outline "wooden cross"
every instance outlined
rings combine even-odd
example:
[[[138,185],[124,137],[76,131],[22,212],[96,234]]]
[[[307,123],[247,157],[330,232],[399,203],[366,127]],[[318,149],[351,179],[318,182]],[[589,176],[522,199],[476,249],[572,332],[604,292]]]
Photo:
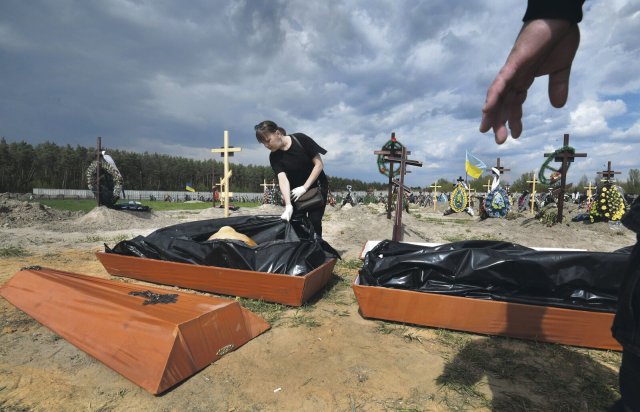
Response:
[[[611,161],[608,161],[608,163],[607,170],[601,172],[597,172],[598,175],[602,175],[602,179],[601,181],[609,183],[614,180],[614,176],[615,174],[619,174],[622,172],[614,171],[611,168]]]
[[[491,185],[492,187],[491,180],[488,180],[488,183],[485,185],[482,186],[487,188],[487,193],[491,192],[490,191]]]
[[[536,193],[536,183],[537,183],[535,171],[533,173],[533,180],[529,181],[526,181],[526,183],[532,183],[532,190],[530,194],[530,214],[533,214],[534,210],[535,197]]]
[[[468,192],[469,206],[473,206],[472,198],[472,194],[476,192],[476,189],[469,187]]]
[[[587,189],[587,198],[590,199],[592,195],[592,190],[596,188],[591,185],[591,182],[589,182],[587,187],[582,187],[585,189]]]
[[[409,165],[422,167],[422,162],[407,159],[407,150],[404,146],[401,151],[401,157],[390,156],[386,156],[386,159],[392,164],[395,162],[400,163],[400,180],[398,184],[399,189],[397,198],[395,219],[393,229],[392,240],[397,241],[403,241],[402,222],[402,214],[403,206],[402,208],[403,200],[402,191],[406,190],[404,183],[404,177],[406,173],[406,166]]]
[[[441,187],[443,186],[437,185],[437,182],[435,182],[429,187],[433,188],[433,198],[434,212],[436,211],[437,199],[437,188]]]
[[[557,223],[562,223],[563,217],[564,196],[566,185],[566,177],[569,164],[575,160],[575,157],[587,157],[587,153],[574,153],[568,150],[569,142],[569,134],[564,134],[563,144],[563,148],[555,153],[545,153],[544,156],[549,157],[554,156],[554,162],[561,162],[560,172],[561,174],[561,184],[559,189]]]
[[[512,170],[504,167],[500,165],[500,159],[498,156],[497,161],[495,168],[500,172],[500,175],[504,174],[504,172]]]
[[[265,193],[267,189],[267,187],[274,188],[276,184],[273,182],[268,184],[267,182],[266,184],[266,179],[263,179],[263,184],[261,184],[259,185],[263,187],[263,193]]]
[[[392,195],[393,185],[394,165],[391,161],[389,168],[388,196],[387,203],[387,219],[391,219],[391,213]],[[392,156],[396,156],[397,150],[380,150],[374,151],[374,155],[381,155],[385,157]],[[392,132],[391,139],[394,143],[396,141],[395,132]],[[406,153],[408,155],[412,153],[408,150]]]
[[[97,203],[97,207],[101,206],[100,194],[100,190],[101,158],[101,150],[102,152],[101,143],[101,136],[97,137],[96,152],[97,157],[96,174],[96,187],[97,193],[96,192]]]
[[[228,197],[226,198],[220,198],[221,205],[224,204],[226,209],[228,207],[227,204],[228,204],[227,200],[235,194],[232,192],[228,192]],[[226,184],[223,178],[220,178],[220,183],[214,185],[220,187],[220,193],[222,193],[223,192],[226,185]],[[231,171],[229,175],[232,175]]]
[[[243,149],[231,146],[230,147],[228,143],[229,139],[227,130],[224,131],[224,147],[217,149],[211,149],[211,153],[221,153],[221,155],[224,159],[224,175],[221,181],[221,185],[224,180],[224,193],[221,193],[221,200],[224,197],[224,216],[227,217],[229,216],[229,208],[228,210],[230,193],[229,192],[229,181],[232,173],[229,169],[229,164],[228,157],[233,155],[234,152],[239,152]],[[221,192],[223,188],[221,187]]]
[[[216,162],[210,162],[214,165],[211,166],[211,203],[212,207],[216,207]]]

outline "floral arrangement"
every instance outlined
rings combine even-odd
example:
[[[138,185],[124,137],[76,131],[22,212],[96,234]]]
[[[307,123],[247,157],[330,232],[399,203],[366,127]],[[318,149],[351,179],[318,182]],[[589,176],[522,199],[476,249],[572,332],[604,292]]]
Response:
[[[591,222],[600,221],[620,221],[626,210],[624,200],[620,192],[613,185],[605,185],[599,192],[596,198],[592,203],[589,212],[589,217]]]

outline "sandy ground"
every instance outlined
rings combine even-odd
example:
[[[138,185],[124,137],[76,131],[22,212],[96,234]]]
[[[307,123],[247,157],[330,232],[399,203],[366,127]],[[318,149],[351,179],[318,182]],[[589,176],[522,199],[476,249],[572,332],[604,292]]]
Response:
[[[328,208],[324,220],[324,238],[343,255],[327,288],[301,309],[249,301],[241,301],[269,321],[272,329],[229,354],[161,396],[153,396],[51,332],[6,301],[0,298],[0,410],[13,411],[87,410],[92,411],[262,411],[497,410],[604,410],[617,396],[617,371],[621,357],[615,353],[433,329],[365,319],[360,314],[350,285],[357,273],[359,256],[366,241],[391,238],[393,224],[380,205]],[[84,215],[58,212],[36,204],[11,203],[0,198],[0,282],[4,282],[23,266],[38,265],[111,279],[93,254],[122,240],[151,233],[155,229],[180,222],[223,217],[222,209],[141,213],[96,209]],[[621,226],[606,223],[588,224],[571,222],[570,217],[577,212],[570,206],[566,208],[565,223],[548,227],[526,214],[507,219],[481,219],[463,214],[443,215],[441,210],[413,208],[403,218],[405,241],[428,242],[448,242],[466,239],[490,239],[511,241],[528,246],[566,247],[609,252],[635,243],[633,234]],[[232,214],[281,214],[281,209],[273,206],[240,209]]]

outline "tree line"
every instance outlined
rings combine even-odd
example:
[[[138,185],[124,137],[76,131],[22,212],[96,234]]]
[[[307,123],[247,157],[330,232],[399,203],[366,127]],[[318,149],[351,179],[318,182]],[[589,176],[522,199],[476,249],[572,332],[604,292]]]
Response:
[[[33,188],[80,189],[88,189],[86,173],[89,166],[96,158],[96,147],[60,145],[50,142],[45,142],[34,146],[25,142],[16,142],[8,143],[3,136],[0,140],[0,192],[26,193],[31,192]],[[224,167],[223,162],[211,159],[199,160],[147,152],[138,153],[114,149],[107,152],[115,159],[117,166],[123,177],[125,189],[172,191],[185,190],[187,182],[197,191],[211,191],[214,183],[218,183],[223,175]],[[268,183],[278,182],[270,166],[233,164],[232,188],[236,192],[261,192],[264,181]],[[383,183],[370,183],[359,180],[328,176],[330,187],[343,191],[349,184],[356,190],[366,190],[370,187],[380,191],[387,186]]]
[[[29,193],[34,187],[64,189],[87,189],[86,171],[90,164],[97,159],[95,147],[60,145],[50,142],[45,142],[34,146],[25,142],[13,142],[8,144],[3,136],[0,140],[0,192]],[[141,190],[184,190],[188,182],[197,191],[211,191],[214,183],[218,183],[223,174],[223,163],[212,159],[198,160],[147,152],[138,153],[115,149],[108,152],[116,161],[117,166],[124,178],[124,187]],[[261,192],[263,182],[278,182],[270,166],[245,165],[233,164],[232,190],[239,192]],[[387,191],[387,182],[365,182],[360,180],[328,176],[331,189],[335,191],[343,191],[348,184],[358,191],[372,190],[379,191]],[[617,183],[628,193],[640,194],[640,169],[630,169],[628,179]],[[533,173],[529,172],[512,181],[510,191],[520,192],[530,190]],[[482,176],[478,179],[468,179],[469,186],[479,192],[486,192],[486,185],[490,183],[491,177]],[[591,180],[584,175],[578,183],[566,190],[583,192],[590,181],[594,185],[600,182],[600,177],[595,175]],[[450,192],[456,182],[441,178],[437,180],[438,192]],[[420,188],[414,186],[413,191],[431,191],[430,185]],[[546,185],[538,185],[536,191],[546,191]]]

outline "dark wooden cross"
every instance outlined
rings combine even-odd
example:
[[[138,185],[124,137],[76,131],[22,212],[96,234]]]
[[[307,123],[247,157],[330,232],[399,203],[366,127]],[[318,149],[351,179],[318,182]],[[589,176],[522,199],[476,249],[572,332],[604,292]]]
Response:
[[[498,156],[495,168],[500,171],[500,175],[504,174],[504,172],[509,171],[512,169],[506,168],[500,165],[500,159]]]
[[[399,189],[396,204],[396,211],[393,229],[392,240],[397,241],[402,241],[403,239],[402,223],[403,199],[403,192],[408,189],[404,184],[404,177],[407,171],[406,169],[407,165],[422,167],[422,162],[414,160],[407,159],[407,155],[409,152],[404,146],[401,151],[401,157],[391,156],[386,156],[386,159],[392,164],[395,162],[400,164],[399,183],[397,184]]]
[[[611,161],[608,161],[608,163],[607,170],[601,172],[597,172],[598,175],[602,175],[603,181],[605,181],[609,183],[614,179],[614,175],[617,174],[621,174],[621,172],[611,170]]]
[[[566,177],[569,164],[574,161],[576,157],[587,157],[587,153],[574,153],[568,149],[569,143],[569,134],[564,134],[563,144],[563,148],[555,153],[545,153],[543,157],[549,157],[554,156],[554,162],[561,162],[561,166],[559,171],[561,175],[561,183],[558,198],[558,206],[557,223],[562,223],[563,217],[564,196],[566,185]]]
[[[102,153],[101,142],[101,136],[97,137],[96,152],[97,161],[96,172],[96,184],[97,196],[96,194],[97,202],[97,207],[101,206],[100,194],[101,162]]]
[[[394,165],[391,161],[389,168],[388,196],[387,203],[387,219],[391,219],[391,209],[392,199],[393,183]],[[385,157],[385,161],[388,156],[396,156],[398,150],[395,149],[391,150],[380,150],[374,151],[374,155],[381,155]],[[391,140],[395,142],[395,132],[392,132],[391,136]],[[406,153],[408,155],[412,153],[408,150]]]

